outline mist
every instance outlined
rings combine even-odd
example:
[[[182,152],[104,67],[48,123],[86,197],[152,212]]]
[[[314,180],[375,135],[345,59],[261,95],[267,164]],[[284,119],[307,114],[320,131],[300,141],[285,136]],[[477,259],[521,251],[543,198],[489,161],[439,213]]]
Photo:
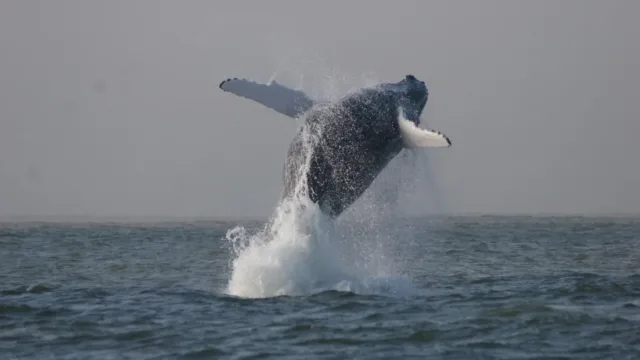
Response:
[[[283,1],[255,2],[209,1],[11,1],[3,1],[0,25],[0,218],[27,216],[266,217],[272,212],[281,194],[283,160],[298,123],[256,103],[219,91],[218,84],[229,76],[265,82],[272,78],[318,97],[338,96],[351,89],[381,81],[394,83],[410,73],[426,82],[431,96],[422,117],[429,127],[442,131],[452,139],[452,148],[429,151],[430,169],[450,213],[553,213],[586,214],[640,213],[640,90],[639,2],[583,0],[551,1],[383,1],[315,2]]]

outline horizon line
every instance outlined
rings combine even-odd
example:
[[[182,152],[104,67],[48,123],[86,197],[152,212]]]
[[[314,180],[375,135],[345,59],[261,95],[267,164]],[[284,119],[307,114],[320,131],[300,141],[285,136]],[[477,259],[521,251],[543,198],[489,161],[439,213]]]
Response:
[[[191,216],[141,215],[63,215],[51,214],[19,215],[0,215],[0,223],[160,223],[183,222],[217,222],[240,221],[268,221],[271,215],[267,216],[243,216],[235,215],[223,216],[205,215]],[[601,213],[591,212],[587,213],[571,212],[453,212],[447,213],[416,214],[418,215],[405,214],[399,215],[398,218],[412,219],[442,217],[564,217],[609,218],[640,218],[640,213],[632,212],[617,212]]]

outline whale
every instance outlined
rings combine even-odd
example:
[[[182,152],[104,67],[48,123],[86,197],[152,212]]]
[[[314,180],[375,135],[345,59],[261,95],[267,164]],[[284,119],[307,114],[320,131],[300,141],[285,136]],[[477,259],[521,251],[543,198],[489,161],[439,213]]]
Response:
[[[306,186],[306,196],[319,207],[322,212],[335,219],[351,206],[369,187],[389,162],[405,149],[434,148],[449,148],[452,144],[450,138],[441,132],[421,126],[421,116],[427,104],[429,92],[425,83],[412,75],[406,75],[401,81],[381,83],[352,91],[334,101],[313,99],[301,90],[288,87],[273,80],[264,84],[242,78],[228,78],[220,83],[219,88],[224,91],[254,101],[287,117],[300,120],[302,124],[289,145],[283,171],[283,197],[292,197],[301,180]]]

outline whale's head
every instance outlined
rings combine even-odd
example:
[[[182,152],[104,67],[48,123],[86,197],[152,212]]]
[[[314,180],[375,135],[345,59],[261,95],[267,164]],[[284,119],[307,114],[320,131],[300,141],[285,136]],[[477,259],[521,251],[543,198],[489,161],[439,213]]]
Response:
[[[419,108],[421,113],[424,108],[428,99],[428,90],[424,81],[420,81],[412,75],[407,75],[402,81],[405,88],[405,95],[408,99],[410,101]]]
[[[418,125],[420,121],[419,119],[426,105],[429,95],[428,90],[424,81],[418,80],[414,75],[406,75],[404,79],[396,83],[385,84],[384,87],[394,92],[397,97],[398,104],[404,112],[408,120],[410,120]]]
[[[404,79],[399,82],[401,90],[401,103],[410,119],[408,119],[418,124],[419,122],[419,118],[425,107],[429,96],[428,90],[424,81],[420,81],[414,75],[406,75]]]

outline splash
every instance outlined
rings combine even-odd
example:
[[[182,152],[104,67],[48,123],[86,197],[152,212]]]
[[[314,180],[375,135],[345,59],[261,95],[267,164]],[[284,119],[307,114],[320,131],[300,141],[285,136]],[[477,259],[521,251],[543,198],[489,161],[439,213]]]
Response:
[[[227,232],[227,237],[233,248],[234,256],[231,266],[232,271],[226,291],[230,295],[249,298],[260,298],[286,295],[290,296],[307,295],[331,290],[370,294],[411,295],[415,289],[407,277],[394,275],[390,261],[374,249],[366,253],[355,251],[348,244],[370,241],[356,236],[341,240],[345,235],[333,220],[324,215],[316,204],[308,199],[305,176],[308,170],[315,139],[303,128],[302,165],[298,169],[296,188],[293,195],[282,200],[264,229],[252,234],[242,227],[237,227]]]
[[[393,159],[379,175],[376,180],[363,196],[363,200],[368,208],[376,206],[382,210],[385,217],[422,216],[442,215],[447,213],[449,208],[447,203],[442,195],[441,187],[437,180],[434,163],[434,154],[427,149],[406,149]],[[354,210],[358,209],[357,205]]]

